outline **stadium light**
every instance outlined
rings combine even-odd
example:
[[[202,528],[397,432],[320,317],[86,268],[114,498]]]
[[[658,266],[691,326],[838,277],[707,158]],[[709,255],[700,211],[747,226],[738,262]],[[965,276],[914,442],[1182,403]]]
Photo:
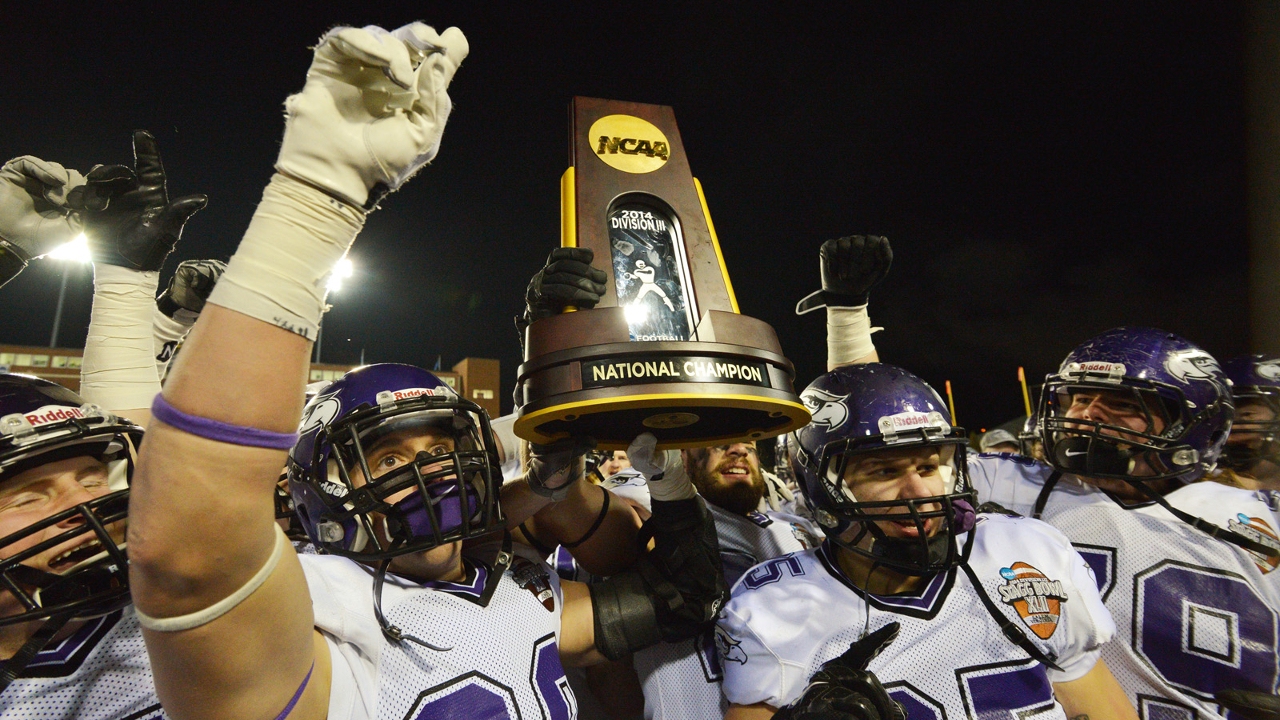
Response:
[[[66,262],[75,263],[63,269],[49,346],[53,349],[57,347],[58,338],[66,293],[68,277],[77,264],[89,264],[92,260],[85,235],[81,233],[76,237],[51,251],[45,257]]]
[[[351,278],[354,274],[354,267],[351,259],[344,256],[335,266],[330,275],[327,285],[328,292],[335,292],[341,290],[344,280]]]
[[[47,254],[47,258],[55,260],[70,261],[87,264],[92,260],[87,242],[87,238],[83,232],[73,239],[59,246]]]

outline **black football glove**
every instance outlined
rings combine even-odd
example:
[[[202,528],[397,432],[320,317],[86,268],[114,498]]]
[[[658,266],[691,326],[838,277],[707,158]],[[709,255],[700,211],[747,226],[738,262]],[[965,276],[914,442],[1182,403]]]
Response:
[[[157,306],[164,315],[172,319],[180,312],[186,311],[186,320],[194,321],[204,307],[218,280],[226,268],[226,264],[219,260],[208,259],[206,260],[187,260],[179,264],[167,288],[157,299]]]
[[[118,165],[97,166],[86,177],[86,184],[71,193],[67,203],[80,212],[94,262],[115,265],[143,271],[158,271],[180,237],[185,223],[194,213],[207,205],[207,195],[189,195],[170,202],[166,187],[166,177],[155,138],[145,130],[134,131],[134,168]]]
[[[851,645],[844,654],[826,662],[813,676],[799,699],[778,711],[773,720],[907,720],[903,707],[892,699],[874,674],[866,670],[868,663],[896,638],[900,626],[898,622],[892,622]]]
[[[1261,692],[1237,690],[1226,690],[1216,693],[1216,700],[1232,712],[1240,715],[1248,720],[1280,720],[1280,696]]]
[[[820,265],[822,289],[801,300],[796,309],[798,315],[823,307],[855,307],[867,304],[870,290],[887,276],[892,262],[892,250],[888,239],[884,237],[857,235],[824,241],[820,250]]]
[[[593,308],[600,300],[605,291],[606,275],[604,271],[591,266],[593,251],[587,248],[557,248],[550,253],[546,264],[531,280],[527,289],[525,314],[530,322],[562,313],[568,305],[584,309]]]

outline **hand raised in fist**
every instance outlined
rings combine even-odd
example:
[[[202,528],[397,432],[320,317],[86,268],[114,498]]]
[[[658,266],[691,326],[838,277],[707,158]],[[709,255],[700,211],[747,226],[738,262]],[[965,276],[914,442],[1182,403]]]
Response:
[[[564,498],[575,482],[583,477],[585,454],[595,448],[596,443],[594,439],[589,437],[577,437],[565,439],[549,445],[531,444],[528,460],[526,464],[526,482],[534,493],[558,502]]]
[[[68,204],[80,213],[94,262],[120,266],[141,271],[158,271],[180,238],[184,225],[193,214],[207,205],[207,195],[190,195],[170,201],[166,185],[166,175],[155,138],[145,130],[134,131],[134,167],[107,165],[95,167],[86,177],[86,184],[69,194]]]
[[[855,235],[826,241],[821,246],[820,253],[821,291],[812,294],[801,301],[797,307],[797,313],[802,314],[824,306],[839,307],[855,307],[867,304],[870,290],[887,276],[892,262],[892,250],[888,239],[884,237]]]
[[[852,644],[844,654],[826,662],[813,676],[799,699],[790,705],[781,709],[773,716],[775,720],[906,720],[906,715],[902,707],[891,698],[874,674],[866,670],[868,663],[895,639],[901,626],[898,622],[892,622]]]
[[[568,305],[584,309],[593,308],[600,300],[606,289],[607,276],[603,271],[591,266],[593,251],[587,248],[557,248],[550,253],[546,264],[531,280],[527,289],[525,318],[530,322],[562,313]]]
[[[42,256],[73,238],[81,229],[80,220],[66,206],[66,194],[85,183],[84,177],[79,172],[29,155],[8,160],[0,170],[0,287],[18,274],[31,259]]]
[[[304,89],[286,100],[286,130],[276,168],[279,172],[309,184],[361,209],[372,210],[386,193],[396,190],[436,155],[452,105],[447,89],[457,69],[470,50],[463,32],[453,27],[441,33],[419,22],[389,32],[376,26],[335,28],[322,37],[315,50]]]
[[[224,262],[213,259],[205,260],[187,260],[179,264],[167,288],[157,299],[157,306],[165,316],[191,325],[201,311],[226,267]]]

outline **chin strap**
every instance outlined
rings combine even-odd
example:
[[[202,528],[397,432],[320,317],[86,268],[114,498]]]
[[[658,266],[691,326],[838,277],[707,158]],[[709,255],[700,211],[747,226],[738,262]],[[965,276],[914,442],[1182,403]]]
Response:
[[[0,666],[0,694],[14,681],[19,677],[26,667],[57,633],[63,629],[73,616],[69,614],[53,615],[23,644],[15,654]]]
[[[1235,545],[1245,550],[1262,554],[1265,557],[1273,559],[1280,558],[1280,551],[1249,538],[1241,534],[1174,507],[1168,503],[1164,497],[1141,481],[1133,481],[1129,484],[1136,486],[1151,499],[1180,520],[1213,537]]]
[[[1063,474],[1061,471],[1055,470],[1050,474],[1036,499],[1033,510],[1032,518],[1039,520],[1043,511],[1047,504],[1050,495]]]

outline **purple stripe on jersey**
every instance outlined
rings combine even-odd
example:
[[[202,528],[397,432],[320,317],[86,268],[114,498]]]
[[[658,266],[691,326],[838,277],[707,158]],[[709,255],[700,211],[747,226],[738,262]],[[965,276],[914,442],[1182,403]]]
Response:
[[[45,646],[26,667],[38,667],[44,665],[52,665],[64,663],[98,632],[105,623],[113,623],[120,618],[120,613],[113,613],[89,622],[75,633],[54,646]]]
[[[308,684],[314,670],[314,660],[313,663],[297,690],[287,705],[274,720],[284,720],[296,705]]]
[[[953,572],[939,573],[930,578],[928,584],[917,593],[894,595],[878,595],[866,592],[849,580],[840,568],[828,540],[823,542],[817,551],[824,566],[843,583],[856,589],[859,594],[870,599],[874,604],[888,608],[900,608],[927,611],[932,610],[934,605],[942,595],[944,588],[948,586]]]
[[[428,581],[421,583],[421,587],[428,588],[480,597],[483,591],[488,572],[487,568],[476,565],[474,577],[470,583],[455,583],[444,581]]]

